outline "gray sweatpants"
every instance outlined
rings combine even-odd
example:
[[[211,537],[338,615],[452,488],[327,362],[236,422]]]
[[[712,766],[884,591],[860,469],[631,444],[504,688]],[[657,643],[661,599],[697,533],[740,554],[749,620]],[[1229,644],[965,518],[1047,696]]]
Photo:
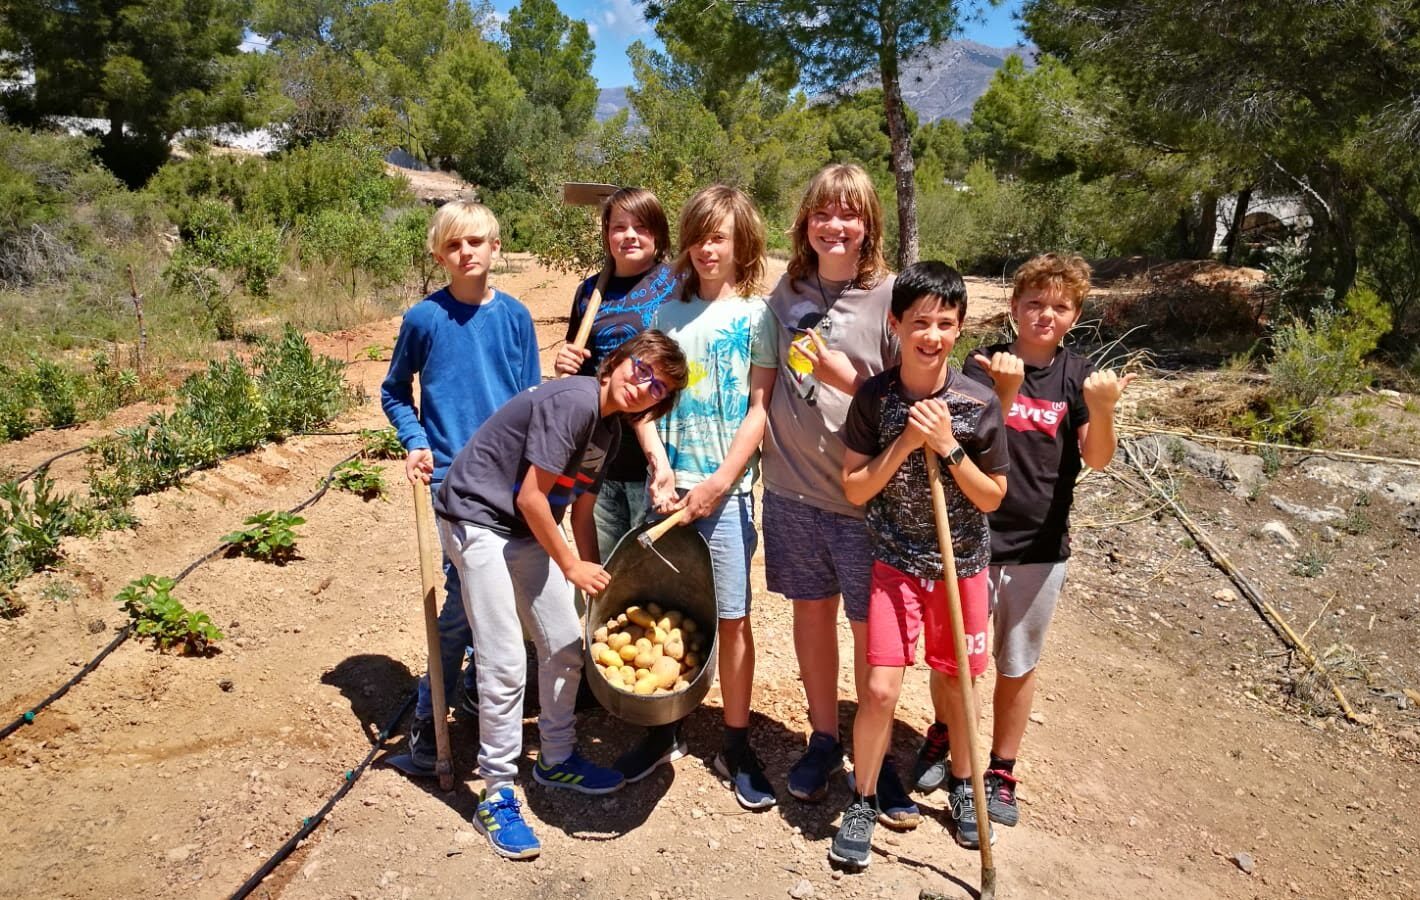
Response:
[[[575,746],[575,704],[582,666],[581,627],[573,603],[573,588],[534,538],[510,538],[473,525],[439,519],[438,526],[445,554],[458,567],[468,619],[473,631],[479,700],[480,747],[477,764],[489,793],[513,783],[522,749],[522,714],[527,664],[522,642],[524,625],[534,642],[538,658],[540,758],[548,765],[556,765],[570,756]]]

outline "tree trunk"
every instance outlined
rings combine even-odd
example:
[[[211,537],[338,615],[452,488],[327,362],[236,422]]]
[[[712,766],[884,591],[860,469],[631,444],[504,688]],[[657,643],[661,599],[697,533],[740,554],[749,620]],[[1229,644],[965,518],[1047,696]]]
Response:
[[[1218,198],[1216,193],[1210,191],[1203,194],[1197,230],[1194,237],[1192,258],[1197,259],[1207,259],[1211,257],[1216,233]]]
[[[1230,227],[1224,242],[1225,253],[1224,262],[1229,265],[1233,265],[1236,258],[1237,247],[1242,237],[1242,232],[1252,194],[1252,186],[1240,190],[1237,196]]]
[[[916,262],[919,254],[919,238],[916,213],[915,190],[915,168],[905,110],[900,92],[897,39],[897,24],[889,15],[879,19],[882,41],[879,55],[886,117],[890,136],[892,168],[895,179],[899,227],[898,266],[899,271]]]

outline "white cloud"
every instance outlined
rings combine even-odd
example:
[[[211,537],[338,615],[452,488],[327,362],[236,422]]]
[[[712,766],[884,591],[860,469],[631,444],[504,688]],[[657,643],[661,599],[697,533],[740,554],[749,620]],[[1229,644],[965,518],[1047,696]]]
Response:
[[[641,9],[629,0],[608,0],[601,16],[608,29],[628,37],[642,35],[651,33],[651,28],[643,16]]]

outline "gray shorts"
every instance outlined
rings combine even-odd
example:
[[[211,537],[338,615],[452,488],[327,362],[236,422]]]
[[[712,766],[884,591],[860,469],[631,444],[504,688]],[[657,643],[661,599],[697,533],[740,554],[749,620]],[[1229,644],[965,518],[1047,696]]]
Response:
[[[846,615],[850,622],[866,622],[873,560],[866,525],[862,519],[827,511],[765,490],[763,501],[763,535],[765,551],[766,582],[768,589],[794,600],[819,600],[841,595]]]
[[[1046,634],[1064,586],[1067,562],[991,565],[989,569],[989,592],[992,615],[994,644],[993,651],[998,674],[1018,679],[1028,674],[1039,664]]]

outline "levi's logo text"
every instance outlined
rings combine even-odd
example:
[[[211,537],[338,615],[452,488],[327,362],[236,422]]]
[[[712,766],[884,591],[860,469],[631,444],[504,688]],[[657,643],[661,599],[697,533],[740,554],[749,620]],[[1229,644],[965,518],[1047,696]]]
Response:
[[[1047,400],[1018,396],[1012,405],[1006,420],[1008,427],[1019,432],[1042,432],[1053,438],[1057,435],[1058,430],[1066,415],[1067,406],[1065,402]]]

